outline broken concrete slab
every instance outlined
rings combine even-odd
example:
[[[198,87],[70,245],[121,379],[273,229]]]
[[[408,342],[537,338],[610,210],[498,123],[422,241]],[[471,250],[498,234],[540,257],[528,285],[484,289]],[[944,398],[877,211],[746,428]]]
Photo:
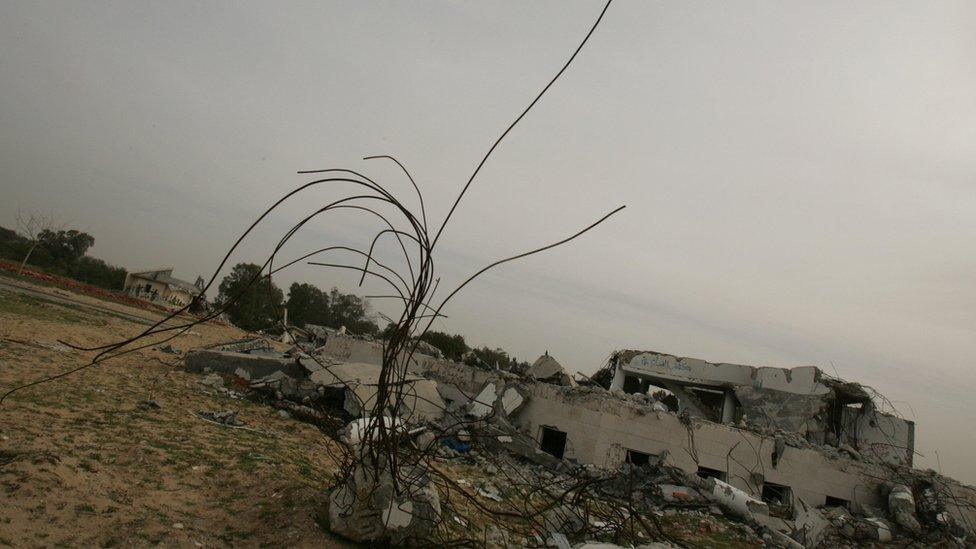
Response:
[[[404,468],[398,471],[400,490],[395,490],[393,478],[387,467],[366,467],[360,462],[342,484],[330,494],[329,509],[329,527],[332,532],[359,543],[375,543],[388,542],[396,545],[427,539],[440,517],[440,505],[438,492],[426,473],[420,468]],[[379,476],[375,475],[374,471],[379,471]]]
[[[319,398],[322,393],[316,383],[304,378],[294,378],[279,371],[268,376],[251,380],[249,388],[267,393],[280,400],[285,399],[297,402],[304,402]]]
[[[470,403],[467,415],[475,418],[482,419],[486,418],[493,412],[495,403],[497,396],[497,387],[495,382],[487,382],[474,399]]]
[[[365,417],[356,419],[350,422],[344,429],[341,435],[341,439],[348,444],[352,446],[361,444],[365,441],[368,444],[372,442],[372,438],[376,433],[380,427],[380,421],[385,428],[402,433],[406,433],[403,422],[400,418],[392,418],[388,416],[378,416],[373,418]]]
[[[250,379],[265,377],[278,371],[295,378],[304,377],[304,369],[293,359],[289,359],[227,351],[211,350],[199,350],[189,353],[186,357],[186,371],[196,373],[213,372],[233,374],[237,375],[238,368],[246,373]]]
[[[870,524],[872,528],[869,539],[876,540],[885,543],[892,540],[892,525],[885,520],[880,518],[868,518],[864,521]]]
[[[784,430],[804,435],[811,432],[822,441],[826,428],[819,419],[828,407],[827,395],[819,394],[805,395],[770,389],[756,388],[748,386],[734,388],[735,396],[741,406],[741,411],[753,421],[767,428]]]
[[[888,497],[888,509],[891,516],[898,525],[913,532],[917,532],[921,530],[921,526],[918,521],[916,514],[916,506],[914,497],[910,488],[903,484],[897,484],[892,487]]]
[[[825,517],[823,512],[809,505],[798,497],[794,507],[793,524],[791,537],[808,548],[817,547],[822,539],[826,531],[831,525],[829,520]]]
[[[705,497],[721,505],[723,509],[742,519],[755,519],[756,515],[769,515],[769,508],[766,503],[731,485],[716,478],[710,478],[702,480],[701,489]]]
[[[515,384],[506,385],[504,381],[500,379],[486,383],[468,405],[467,415],[479,419],[484,419],[491,416],[507,418],[520,410],[529,398],[529,392]]]
[[[243,340],[221,345],[218,350],[233,352],[248,353],[257,350],[273,350],[272,344],[262,338],[249,338]]]
[[[326,388],[345,390],[344,410],[354,417],[360,417],[370,411],[375,402],[381,367],[370,363],[342,363],[330,365],[311,374],[308,378],[316,384]],[[408,422],[425,421],[438,418],[444,413],[445,405],[437,389],[437,382],[409,374],[403,378],[403,397],[400,409],[401,417]]]
[[[507,386],[504,390],[500,398],[500,402],[501,408],[506,417],[510,417],[521,409],[528,399],[528,392],[521,390],[516,386]]]
[[[446,383],[437,382],[437,388],[438,392],[445,403],[448,412],[454,412],[464,407],[471,401],[471,397],[453,385]]]
[[[576,386],[575,380],[570,376],[556,359],[547,353],[538,358],[526,371],[526,375],[537,380],[567,386]]]
[[[550,532],[571,535],[580,531],[586,527],[586,522],[575,507],[565,504],[553,508],[544,513],[543,518],[543,522],[546,529]]]

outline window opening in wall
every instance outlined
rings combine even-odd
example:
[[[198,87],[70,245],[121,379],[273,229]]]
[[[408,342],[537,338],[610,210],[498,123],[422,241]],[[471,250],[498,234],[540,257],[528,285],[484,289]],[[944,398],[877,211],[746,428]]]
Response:
[[[638,451],[628,449],[626,456],[626,462],[633,465],[638,466],[645,466],[649,464],[650,460],[650,454]]]
[[[824,507],[841,507],[849,509],[850,507],[850,501],[841,498],[833,497],[828,495],[825,502]]]
[[[762,493],[762,500],[768,504],[770,509],[770,515],[776,517],[791,517],[792,501],[792,492],[790,487],[767,482],[763,484]]]
[[[628,394],[646,394],[650,386],[650,382],[635,376],[627,375],[624,378],[623,391]]]
[[[541,429],[541,436],[540,449],[545,452],[557,458],[562,458],[564,454],[567,437],[566,433],[550,427],[543,426]]]
[[[666,406],[669,411],[677,413],[680,409],[679,399],[670,391],[653,385],[648,389],[652,397]]]
[[[725,472],[718,470],[700,466],[697,471],[697,475],[702,478],[706,479],[711,478],[715,478],[722,481],[727,481],[727,476]]]
[[[709,420],[717,422],[721,422],[725,396],[723,391],[719,390],[696,387],[687,387],[686,391],[698,400],[699,407]]]

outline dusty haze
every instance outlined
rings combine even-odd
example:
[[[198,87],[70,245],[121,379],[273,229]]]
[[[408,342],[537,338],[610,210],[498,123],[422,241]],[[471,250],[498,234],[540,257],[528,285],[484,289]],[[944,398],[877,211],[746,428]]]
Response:
[[[547,349],[572,371],[593,372],[615,348],[640,348],[721,361],[780,366],[811,364],[878,388],[917,424],[918,464],[976,483],[976,372],[976,285],[976,5],[967,2],[661,3],[619,1],[565,77],[498,150],[473,187],[435,253],[445,288],[491,260],[559,239],[625,202],[628,210],[569,246],[501,268],[467,290],[445,311],[451,318],[438,328],[465,334],[471,344],[500,346],[529,361]],[[408,166],[425,190],[429,216],[439,221],[484,151],[567,57],[601,8],[597,2],[363,3],[3,2],[0,11],[0,225],[12,227],[18,208],[46,210],[97,237],[92,254],[133,269],[169,265],[182,279],[211,274],[224,250],[265,205],[304,181],[295,170],[341,166],[364,170],[409,196],[410,186],[389,164],[361,161],[365,155],[394,154]],[[346,214],[301,233],[289,252],[336,244],[362,243],[373,227]],[[260,262],[291,220],[316,206],[304,199],[288,206],[233,259]],[[277,281],[283,288],[296,279],[356,292],[354,277],[300,266]]]

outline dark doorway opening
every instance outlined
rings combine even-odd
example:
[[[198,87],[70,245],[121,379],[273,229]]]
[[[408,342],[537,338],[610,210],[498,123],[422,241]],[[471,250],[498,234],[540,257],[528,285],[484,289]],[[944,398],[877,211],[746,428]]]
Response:
[[[650,386],[649,381],[633,376],[628,375],[624,377],[623,391],[628,394],[646,394]]]
[[[542,426],[540,449],[543,451],[557,458],[562,458],[564,454],[567,438],[566,433],[553,428]]]
[[[698,387],[686,387],[689,394],[697,398],[700,409],[710,421],[718,422],[722,421],[725,396],[723,391]]]
[[[626,456],[626,462],[633,465],[638,466],[645,466],[649,464],[650,460],[650,454],[633,450],[628,449]]]
[[[723,481],[723,482],[727,480],[727,476],[725,472],[718,470],[700,466],[697,470],[697,476],[698,476],[704,479],[713,478]]]
[[[849,509],[850,507],[850,502],[841,498],[833,497],[828,495],[825,502],[824,507],[841,507]]]

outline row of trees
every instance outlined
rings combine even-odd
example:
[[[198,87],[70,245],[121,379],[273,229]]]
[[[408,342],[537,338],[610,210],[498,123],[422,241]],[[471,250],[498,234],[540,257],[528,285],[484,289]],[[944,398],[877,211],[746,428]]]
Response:
[[[89,284],[107,289],[118,290],[122,288],[126,273],[125,269],[108,264],[102,260],[86,255],[88,250],[94,245],[96,239],[87,233],[72,229],[57,227],[47,218],[34,214],[18,217],[18,231],[0,227],[0,257],[20,264],[21,271],[27,263],[50,273],[71,278]]]
[[[444,357],[457,362],[462,362],[469,365],[503,369],[513,371],[519,369],[524,369],[528,367],[528,363],[519,361],[501,348],[493,349],[486,346],[475,348],[469,347],[463,335],[454,335],[429,329],[420,339],[441,351]],[[386,339],[395,327],[391,322],[380,336]]]
[[[344,326],[350,333],[374,336],[387,339],[396,325],[391,323],[381,332],[371,314],[368,301],[356,295],[344,294],[335,287],[326,292],[312,284],[295,282],[290,286],[286,300],[282,290],[262,275],[262,266],[240,262],[220,283],[217,305],[227,305],[226,313],[234,324],[249,331],[271,328],[283,313],[282,308],[287,308],[289,324],[301,327],[311,324],[337,328]],[[462,336],[432,330],[425,333],[420,339],[440,350],[446,358],[471,365],[509,370],[524,369],[529,364],[519,361],[504,350],[485,347],[471,348]]]
[[[229,304],[226,313],[235,325],[248,330],[271,329],[284,306],[288,309],[289,323],[299,327],[311,324],[337,328],[345,326],[350,333],[387,337],[394,324],[389,325],[382,333],[371,315],[368,301],[356,295],[344,294],[334,287],[327,292],[309,283],[292,283],[286,300],[281,289],[261,276],[261,266],[249,263],[239,263],[220,283],[217,305]],[[19,232],[0,227],[0,258],[31,265],[52,273],[111,290],[122,290],[126,272],[123,268],[110,265],[99,259],[85,255],[95,242],[91,235],[77,230],[53,226],[49,219],[35,214],[28,217],[18,217]],[[421,339],[440,350],[447,359],[474,365],[509,369],[528,366],[501,349],[470,348],[463,336],[428,330]],[[259,282],[251,285],[256,278]]]
[[[302,327],[308,324],[320,325],[338,329],[343,325],[350,333],[377,336],[380,331],[370,312],[369,303],[359,296],[341,293],[336,287],[326,292],[311,284],[295,282],[290,286],[287,300],[285,300],[283,291],[268,279],[261,277],[262,266],[249,263],[240,263],[220,282],[217,305],[227,305],[226,311],[231,321],[239,327],[250,330],[271,328],[282,313],[282,308],[287,308],[289,324]]]

